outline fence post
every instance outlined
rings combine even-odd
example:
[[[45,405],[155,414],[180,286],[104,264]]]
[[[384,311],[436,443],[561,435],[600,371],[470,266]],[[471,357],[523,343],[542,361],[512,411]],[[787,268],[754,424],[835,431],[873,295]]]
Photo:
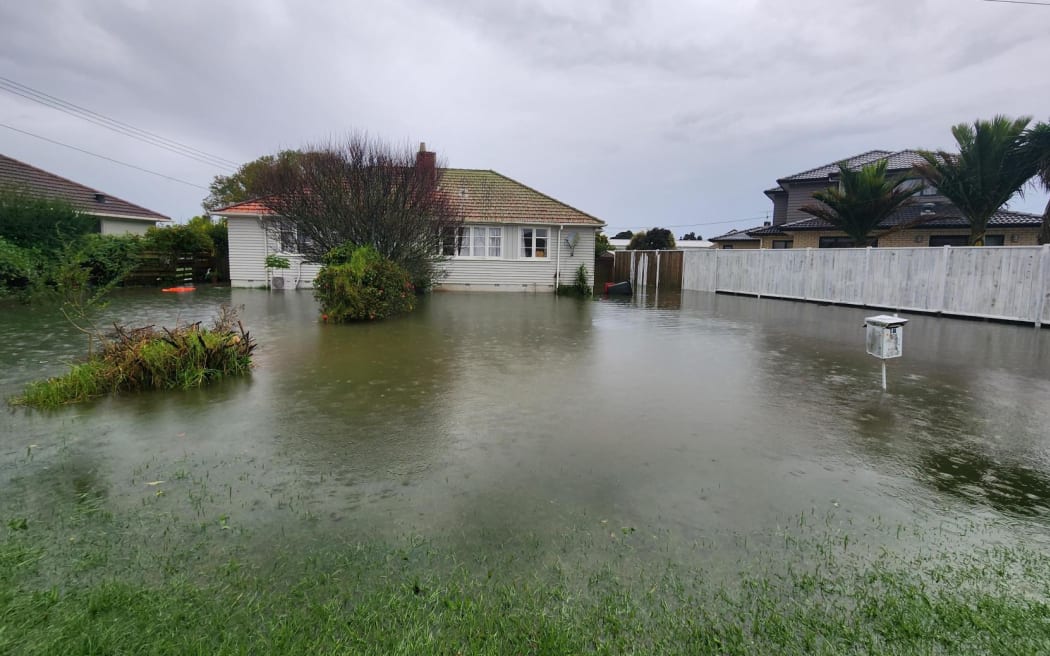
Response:
[[[808,300],[809,296],[809,283],[813,267],[813,250],[811,247],[807,247],[806,262],[803,280],[803,300]]]
[[[949,263],[952,250],[952,246],[946,245],[943,248],[943,256],[941,260],[941,273],[939,277],[941,288],[940,301],[938,313],[943,314],[947,308],[948,292]]]
[[[860,301],[861,305],[871,306],[870,291],[871,286],[870,279],[870,263],[872,252],[872,247],[869,245],[865,250],[864,276],[860,293]]]
[[[1050,244],[1043,244],[1041,251],[1039,265],[1038,269],[1039,273],[1039,284],[1035,286],[1039,294],[1036,305],[1036,315],[1034,324],[1036,328],[1041,328],[1042,324],[1042,319],[1046,306],[1046,298],[1050,291],[1048,288],[1048,281],[1050,281],[1050,252]]]
[[[712,278],[712,287],[711,292],[717,292],[719,287],[718,283],[719,261],[720,257],[720,253],[722,249],[716,248],[714,258],[714,270]]]
[[[760,261],[760,268],[757,289],[757,298],[761,299],[763,290],[765,270],[765,263],[766,257],[765,252],[770,249],[760,249],[760,253],[759,257]]]
[[[655,285],[658,290],[660,283],[660,267],[661,253],[660,249],[655,251],[656,255],[655,258],[656,266]]]

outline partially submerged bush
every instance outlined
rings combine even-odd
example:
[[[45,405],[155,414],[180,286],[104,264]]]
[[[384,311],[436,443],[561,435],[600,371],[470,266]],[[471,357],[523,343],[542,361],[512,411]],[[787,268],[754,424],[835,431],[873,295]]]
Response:
[[[587,269],[582,263],[577,269],[574,283],[570,285],[559,285],[557,288],[557,295],[577,296],[583,298],[591,298],[593,290],[589,284]]]
[[[358,247],[344,246],[331,251],[324,257],[325,265],[314,280],[315,296],[320,303],[323,313],[333,322],[343,322],[380,319],[411,311],[415,303],[414,287],[406,270],[367,246]]]
[[[84,362],[74,365],[66,375],[28,384],[23,396],[12,400],[13,404],[41,407],[55,407],[119,392],[159,389],[187,389],[201,386],[227,376],[242,375],[250,371],[252,353],[257,345],[232,311],[224,306],[210,328],[202,327],[200,322],[170,329],[151,326],[130,329],[114,325],[115,333],[104,341],[99,351]]]
[[[33,270],[31,256],[27,250],[9,242],[0,237],[0,296],[10,293],[24,290],[30,283],[33,277]]]

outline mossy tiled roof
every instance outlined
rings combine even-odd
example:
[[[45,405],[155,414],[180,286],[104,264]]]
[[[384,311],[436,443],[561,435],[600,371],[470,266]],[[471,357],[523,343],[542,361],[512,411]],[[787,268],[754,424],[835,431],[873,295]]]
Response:
[[[499,173],[489,170],[445,168],[439,170],[439,188],[461,209],[465,223],[536,224],[567,224],[601,226],[605,223],[597,218]],[[258,200],[251,200],[217,210],[216,214],[270,214],[268,208]]]

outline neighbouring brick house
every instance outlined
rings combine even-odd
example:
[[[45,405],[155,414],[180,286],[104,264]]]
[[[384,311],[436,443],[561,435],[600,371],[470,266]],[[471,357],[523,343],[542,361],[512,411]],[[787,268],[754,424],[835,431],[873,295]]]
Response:
[[[170,218],[148,209],[6,156],[0,154],[0,189],[9,189],[35,197],[59,199],[72,206],[76,211],[96,217],[99,221],[99,231],[103,234],[144,234],[148,228],[156,226],[158,222],[170,222]]]
[[[812,194],[838,182],[838,163],[828,164],[781,178],[777,186],[763,192],[773,203],[773,220],[753,229],[735,231],[710,239],[720,248],[831,248],[853,246],[851,240],[827,222],[800,211],[802,206],[815,203]],[[880,224],[880,229],[887,230],[901,224],[921,220],[920,224],[882,236],[877,235],[876,245],[885,247],[952,246],[967,246],[970,231],[968,222],[954,206],[933,187],[921,187],[914,204],[899,211]],[[995,214],[989,222],[986,245],[1036,245],[1042,216],[1003,209]],[[882,160],[887,160],[887,173],[903,177],[905,184],[913,184],[918,188],[922,186],[917,176],[909,176],[914,165],[923,160],[915,150],[889,151],[873,150],[845,159],[846,165],[853,169]]]

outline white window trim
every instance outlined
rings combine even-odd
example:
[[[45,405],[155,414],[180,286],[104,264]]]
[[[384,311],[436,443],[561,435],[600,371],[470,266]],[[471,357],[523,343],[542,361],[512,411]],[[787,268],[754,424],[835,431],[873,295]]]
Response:
[[[485,224],[460,225],[455,230],[463,229],[467,230],[466,242],[469,246],[471,253],[473,253],[474,247],[474,229],[485,229],[485,240],[484,245],[485,255],[466,255],[454,254],[446,257],[457,260],[500,260],[504,259],[505,247],[505,235],[502,226]],[[499,255],[489,255],[488,253],[491,234],[491,230],[499,230],[500,238],[500,251]]]
[[[517,251],[518,260],[525,261],[538,261],[542,262],[551,260],[551,253],[553,241],[551,226],[545,225],[534,226],[526,225],[522,225],[518,231],[518,253]],[[546,251],[546,255],[541,257],[535,256],[535,232],[537,229],[546,230],[547,234],[546,238],[547,242]],[[527,228],[533,230],[533,245],[532,249],[533,255],[529,256],[522,255],[522,251],[524,247],[524,232]]]

